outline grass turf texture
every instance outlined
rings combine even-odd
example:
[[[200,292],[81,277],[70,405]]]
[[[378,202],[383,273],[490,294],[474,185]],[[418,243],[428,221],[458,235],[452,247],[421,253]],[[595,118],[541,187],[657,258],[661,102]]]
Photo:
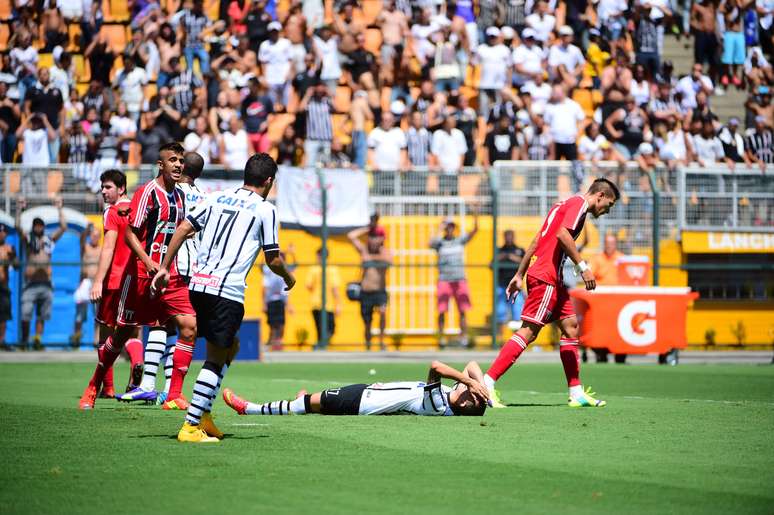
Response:
[[[0,364],[3,421],[0,508],[1,513],[237,513],[468,513],[770,513],[774,504],[774,455],[771,432],[774,422],[774,366],[680,366],[676,367],[593,365],[583,366],[583,377],[609,404],[605,409],[568,409],[560,364],[515,366],[498,385],[510,409],[488,411],[484,418],[384,417],[239,417],[218,399],[213,414],[228,439],[210,446],[182,445],[173,438],[183,421],[183,413],[98,399],[95,412],[77,412],[77,401],[93,366],[84,364]],[[224,384],[250,399],[264,401],[293,397],[299,386],[312,391],[328,386],[359,382],[424,379],[427,367],[417,364],[236,364],[228,373]],[[117,387],[129,376],[125,362],[116,371]],[[189,391],[200,365],[193,366],[186,385]]]

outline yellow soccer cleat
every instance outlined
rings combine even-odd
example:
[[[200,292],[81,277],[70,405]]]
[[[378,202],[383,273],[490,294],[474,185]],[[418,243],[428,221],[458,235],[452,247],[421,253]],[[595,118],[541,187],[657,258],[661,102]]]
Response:
[[[571,396],[568,400],[568,406],[576,408],[579,407],[602,407],[606,406],[606,401],[600,400],[594,398],[595,392],[591,391],[591,387],[587,387],[581,395],[574,397]]]
[[[207,433],[207,435],[220,439],[224,438],[224,434],[217,428],[212,417],[210,413],[204,413],[201,418],[199,427]]]
[[[491,408],[499,409],[507,407],[502,401],[499,391],[492,387],[489,391],[490,399],[488,403]]]
[[[186,443],[217,443],[221,440],[213,436],[209,436],[200,426],[194,426],[185,421],[177,436],[178,441]]]

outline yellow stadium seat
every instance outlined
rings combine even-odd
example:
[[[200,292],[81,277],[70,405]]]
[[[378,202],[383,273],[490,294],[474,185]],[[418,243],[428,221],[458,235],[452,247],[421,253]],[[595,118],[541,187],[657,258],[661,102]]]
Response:
[[[126,189],[127,187],[127,192],[134,190],[137,185],[139,181],[139,173],[135,170],[127,170],[125,172],[127,184]]]
[[[0,20],[7,20],[11,18],[12,14],[11,6],[13,2],[9,1],[4,1],[0,2]]]
[[[67,49],[71,51],[75,51],[80,47],[81,31],[80,25],[76,23],[68,24],[68,42]]]
[[[88,82],[90,79],[90,66],[88,61],[84,59],[83,55],[79,54],[73,54],[73,61],[75,65],[75,78],[77,82]]]
[[[367,29],[365,33],[365,48],[377,56],[380,56],[382,41],[382,35],[380,29]]]
[[[587,117],[592,117],[595,109],[595,107],[593,95],[591,90],[586,89],[576,88],[572,96],[574,101],[575,101],[580,105]]]
[[[10,36],[10,26],[6,23],[0,23],[0,51],[4,51],[8,49],[8,43]]]
[[[101,33],[105,35],[111,48],[115,53],[120,54],[124,51],[127,41],[127,30],[124,25],[118,24],[104,24],[101,29]]]
[[[87,82],[78,82],[76,85],[76,89],[78,92],[79,96],[83,96],[87,91],[89,87],[89,83]]]
[[[53,55],[50,53],[41,53],[38,57],[38,68],[50,68],[54,63]]]
[[[351,91],[349,87],[340,86],[336,90],[334,101],[334,106],[335,110],[339,112],[348,113],[350,108],[352,95]]]

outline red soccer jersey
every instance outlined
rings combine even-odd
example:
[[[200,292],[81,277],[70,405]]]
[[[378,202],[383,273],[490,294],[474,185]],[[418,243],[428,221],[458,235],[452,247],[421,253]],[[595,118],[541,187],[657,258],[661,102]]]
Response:
[[[528,270],[528,275],[552,285],[560,284],[562,266],[566,256],[556,236],[561,227],[565,227],[575,240],[583,228],[588,207],[583,195],[576,195],[564,201],[556,203],[549,212],[541,228],[534,256],[535,260]]]
[[[120,199],[117,203],[107,208],[103,215],[103,232],[116,231],[118,235],[110,268],[107,282],[106,289],[115,290],[121,288],[121,279],[125,268],[132,252],[125,241],[125,233],[126,227],[129,223],[128,216],[122,216],[117,212],[121,208],[126,208],[130,201],[129,199]]]
[[[177,227],[184,218],[185,212],[183,193],[176,187],[172,192],[168,192],[154,180],[140,187],[133,195],[129,220],[130,225],[135,228],[141,244],[148,255],[153,262],[160,264],[166,254],[168,245]],[[135,264],[137,272],[137,277],[150,277],[144,265],[135,255],[130,262]],[[177,275],[177,268],[174,259],[170,269],[170,275]]]

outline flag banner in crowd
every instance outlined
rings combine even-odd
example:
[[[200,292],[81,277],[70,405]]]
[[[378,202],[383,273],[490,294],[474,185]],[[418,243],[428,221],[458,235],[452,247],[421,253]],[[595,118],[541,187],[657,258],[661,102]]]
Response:
[[[322,225],[322,197],[317,172],[312,168],[280,167],[278,173],[277,194],[277,207],[283,228],[300,228],[314,233],[319,232]],[[322,174],[327,193],[327,224],[332,234],[347,232],[353,228],[367,226],[369,222],[368,184],[366,175],[362,172],[349,169],[324,169]]]

